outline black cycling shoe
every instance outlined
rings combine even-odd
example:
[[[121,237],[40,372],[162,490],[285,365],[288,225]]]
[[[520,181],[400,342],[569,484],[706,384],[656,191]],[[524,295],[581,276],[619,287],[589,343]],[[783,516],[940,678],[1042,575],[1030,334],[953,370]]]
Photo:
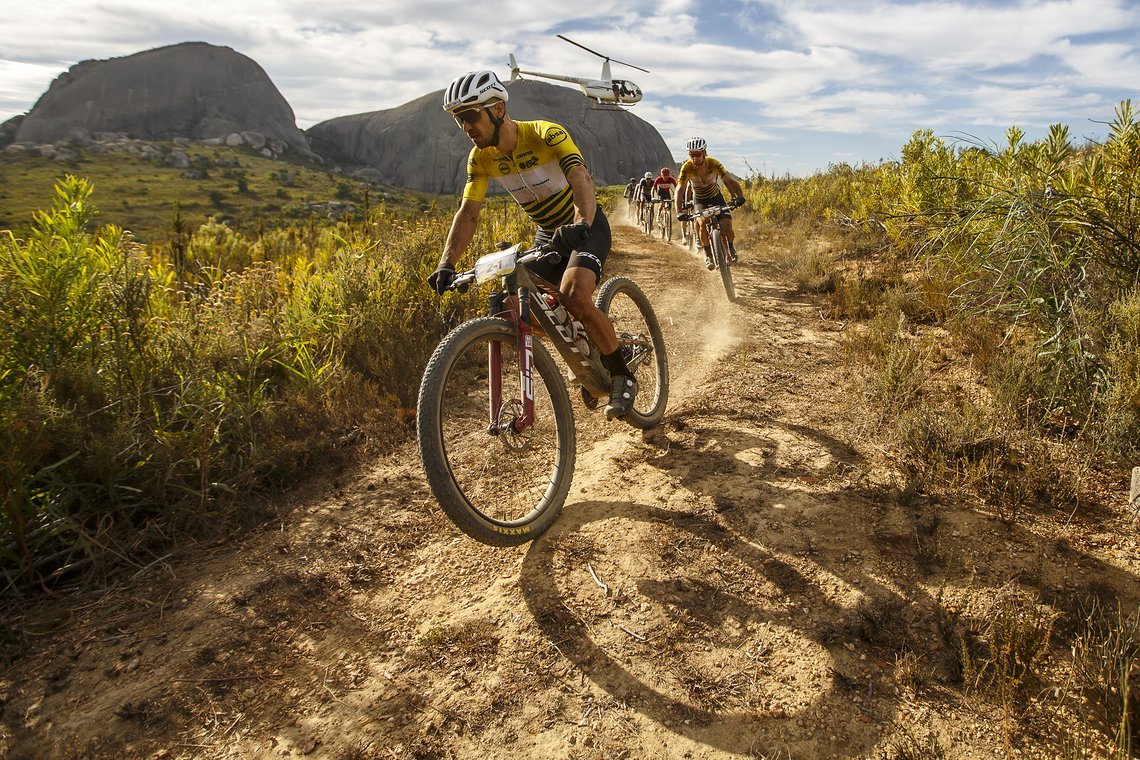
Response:
[[[610,400],[605,410],[606,418],[615,419],[624,416],[632,406],[638,387],[636,379],[626,375],[612,375]]]
[[[733,244],[729,242],[728,247],[728,261],[731,263],[736,263],[738,260],[737,252]]]
[[[715,265],[710,255],[706,255],[705,260],[705,265],[707,270],[711,271],[715,269]]]

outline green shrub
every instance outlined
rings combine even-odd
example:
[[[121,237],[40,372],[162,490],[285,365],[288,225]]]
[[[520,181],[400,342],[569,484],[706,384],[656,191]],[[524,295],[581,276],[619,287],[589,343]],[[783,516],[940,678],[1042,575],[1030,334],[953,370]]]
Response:
[[[94,216],[90,184],[70,176],[60,183],[54,209],[36,214],[33,232],[25,241],[8,234],[0,244],[0,415],[0,474],[5,488],[0,524],[0,565],[7,594],[104,571],[117,563],[143,564],[183,531],[214,525],[231,515],[231,497],[259,484],[284,484],[320,457],[333,454],[340,439],[365,433],[378,443],[406,435],[420,375],[406,368],[422,366],[443,332],[480,305],[478,292],[437,298],[423,283],[437,260],[451,219],[432,206],[427,213],[375,209],[367,220],[322,227],[313,224],[267,231],[254,241],[215,220],[192,232],[180,228],[168,260],[152,256],[113,226],[88,232]],[[516,206],[488,203],[474,250],[487,253],[496,239],[522,240],[529,230]]]

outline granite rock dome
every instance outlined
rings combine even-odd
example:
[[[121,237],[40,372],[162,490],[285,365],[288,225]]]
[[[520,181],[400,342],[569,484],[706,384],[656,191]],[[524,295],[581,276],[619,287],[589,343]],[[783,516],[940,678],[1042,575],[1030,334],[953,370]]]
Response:
[[[466,179],[466,159],[473,144],[441,107],[442,89],[395,108],[335,118],[315,125],[306,131],[315,152],[340,164],[367,167],[366,175],[382,183],[436,193],[459,193]],[[513,120],[542,119],[557,122],[569,130],[597,184],[625,184],[630,177],[676,165],[665,142],[654,127],[629,111],[598,107],[577,90],[536,81],[522,80],[508,84],[508,113]]]
[[[14,141],[42,144],[70,138],[76,131],[122,133],[138,139],[165,140],[180,136],[195,139],[224,138],[234,133],[255,132],[304,154],[311,154],[303,132],[296,125],[294,112],[260,65],[251,59],[227,47],[198,42],[187,42],[112,59],[81,61],[56,78],[19,125]]]

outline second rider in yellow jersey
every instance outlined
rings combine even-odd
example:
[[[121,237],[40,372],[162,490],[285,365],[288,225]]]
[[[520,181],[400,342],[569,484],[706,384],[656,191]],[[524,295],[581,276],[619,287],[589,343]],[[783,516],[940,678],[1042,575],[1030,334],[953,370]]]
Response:
[[[698,211],[710,206],[727,205],[717,181],[722,181],[733,196],[733,205],[739,206],[744,204],[743,188],[733,175],[717,160],[707,155],[707,144],[703,138],[695,137],[687,142],[689,159],[681,165],[677,198],[684,199],[691,188],[694,198],[694,210]],[[737,260],[731,214],[726,212],[718,216],[728,247],[729,260],[733,262]],[[706,268],[710,270],[714,268],[708,236],[703,225],[697,224],[701,245],[705,255]]]

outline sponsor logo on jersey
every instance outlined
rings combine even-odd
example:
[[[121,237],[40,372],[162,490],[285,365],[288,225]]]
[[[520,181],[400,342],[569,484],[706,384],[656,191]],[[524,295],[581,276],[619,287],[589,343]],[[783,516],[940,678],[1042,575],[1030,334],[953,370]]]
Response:
[[[498,165],[498,170],[500,174],[507,175],[510,171],[510,165],[504,162]]]
[[[544,138],[545,143],[549,146],[553,146],[558,144],[565,140],[568,136],[565,130],[559,127],[556,127],[549,130],[546,134]]]

